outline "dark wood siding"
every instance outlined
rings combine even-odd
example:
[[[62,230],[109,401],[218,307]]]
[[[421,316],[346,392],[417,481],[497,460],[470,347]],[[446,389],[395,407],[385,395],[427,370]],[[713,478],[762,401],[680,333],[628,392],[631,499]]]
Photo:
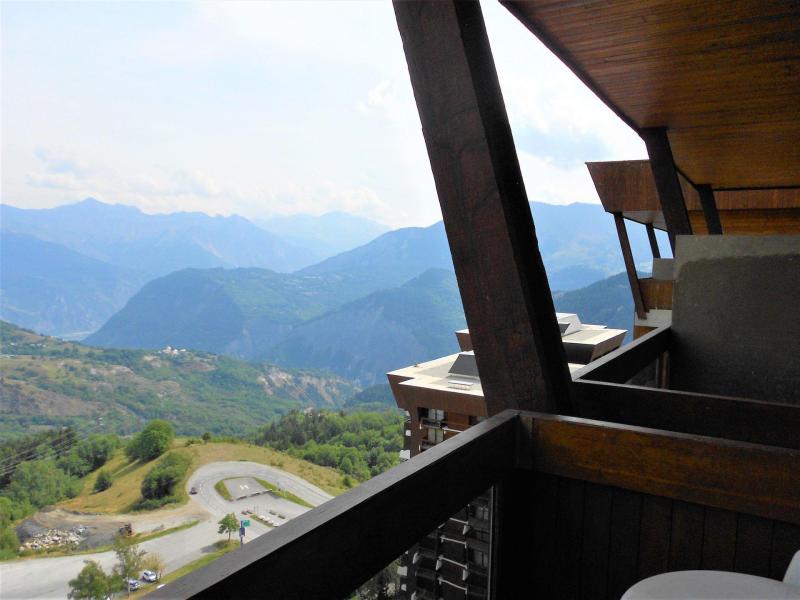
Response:
[[[533,549],[527,560],[534,561],[532,589],[538,597],[617,599],[632,585],[643,578],[669,571],[688,569],[711,569],[734,570],[777,579],[782,578],[794,552],[800,549],[800,526],[754,516],[557,476],[538,474],[532,507],[528,533]]]

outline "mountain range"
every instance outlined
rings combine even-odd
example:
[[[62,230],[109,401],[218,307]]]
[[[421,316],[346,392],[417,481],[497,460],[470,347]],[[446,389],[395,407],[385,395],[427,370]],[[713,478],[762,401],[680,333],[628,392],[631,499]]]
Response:
[[[39,239],[61,245],[90,257],[137,271],[147,280],[184,268],[245,267],[259,267],[285,272],[296,270],[315,261],[312,253],[306,249],[292,244],[239,216],[222,217],[196,213],[147,214],[134,207],[100,202],[93,198],[77,203],[41,210],[21,209],[4,204],[0,206],[0,222],[5,231],[30,235]]]
[[[57,244],[40,240],[31,236],[4,231],[0,237],[0,311],[3,318],[27,328],[42,332],[57,332],[63,336],[82,337],[94,331],[123,306],[144,282],[142,276],[135,271],[90,257]]]
[[[367,243],[389,230],[387,226],[363,217],[337,211],[315,216],[304,214],[274,216],[254,220],[255,224],[295,245],[311,252],[317,261],[321,260]]]
[[[151,282],[97,332],[85,340],[89,344],[112,347],[160,348],[170,345],[236,356],[247,360],[266,361],[288,367],[325,369],[365,386],[383,382],[387,371],[458,351],[454,331],[466,325],[455,275],[448,269],[430,269],[399,286],[379,290],[352,301],[340,301],[347,296],[341,290],[352,290],[348,279],[336,273],[317,276],[283,275],[257,269],[231,270],[185,270]],[[553,293],[557,310],[578,313],[583,321],[631,330],[632,326],[632,299],[624,272],[578,290]]]
[[[0,234],[4,252],[0,282],[0,317],[40,332],[70,338],[80,338],[96,330],[121,308],[144,283],[172,272],[188,268],[232,268],[257,267],[285,273],[296,270],[326,257],[335,249],[347,250],[383,231],[385,227],[367,219],[343,213],[333,213],[318,217],[303,215],[270,221],[276,230],[284,227],[285,236],[270,232],[239,216],[213,217],[200,213],[146,214],[134,207],[108,204],[91,199],[50,209],[22,209],[0,203]],[[308,246],[299,246],[288,240],[296,237]]]
[[[212,217],[197,213],[146,215],[137,209],[87,200],[78,204],[43,210],[24,210],[2,205],[3,275],[0,284],[0,316],[43,333],[66,334],[96,330],[86,342],[109,347],[162,348],[169,345],[288,365],[326,368],[367,385],[381,380],[386,370],[455,350],[452,331],[464,322],[443,223],[398,229],[316,263],[302,266],[308,256],[370,236],[370,222],[342,214],[273,219],[271,225],[283,238],[240,217]],[[605,282],[587,292],[581,289],[623,269],[614,224],[599,205],[576,204],[559,206],[532,203],[538,239],[556,303],[575,303],[583,321],[615,325],[616,315],[601,312],[604,304],[623,311],[618,318],[626,320],[621,297],[630,294],[616,283]],[[634,255],[640,261],[650,253],[643,227],[630,231]],[[303,240],[314,250],[292,247]],[[334,226],[342,228],[340,239],[335,240]],[[394,347],[380,342],[395,339]]]

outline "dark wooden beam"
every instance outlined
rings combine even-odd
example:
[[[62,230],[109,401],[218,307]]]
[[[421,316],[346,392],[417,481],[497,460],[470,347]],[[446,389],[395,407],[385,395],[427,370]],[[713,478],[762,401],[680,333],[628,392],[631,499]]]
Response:
[[[799,524],[800,520],[800,476],[800,451],[709,437],[552,415],[521,414],[522,419],[529,422],[532,432],[532,455],[535,471],[569,478],[618,487],[634,491]]]
[[[268,598],[301,598],[308,600],[350,597],[355,589],[516,466],[517,450],[518,412],[508,411],[473,427],[310,511],[255,539],[204,568],[153,592],[152,599],[202,598],[217,599]]]
[[[551,294],[537,242],[533,222],[479,3],[451,1],[393,2],[419,114],[489,414],[508,408],[535,409],[548,412],[569,412],[569,375]]]
[[[656,239],[655,229],[652,223],[647,223],[645,225],[650,246],[653,258],[661,258],[660,250],[658,244],[657,237]]]
[[[584,380],[578,380],[573,383],[574,387],[573,400],[575,404],[575,416],[686,433],[690,433],[795,449],[800,450],[800,406],[666,389]]]
[[[698,193],[709,234],[720,235],[723,233],[722,226],[716,204],[712,187],[708,184],[696,185],[695,187]]]
[[[640,134],[646,145],[655,182],[667,228],[673,253],[675,249],[675,235],[690,235],[692,232],[690,223],[666,129],[660,127],[641,129]]]
[[[615,213],[614,218],[617,231],[625,265],[633,298],[636,315],[641,319],[646,318],[646,309],[644,303],[642,294],[629,240],[623,216],[619,213]]]

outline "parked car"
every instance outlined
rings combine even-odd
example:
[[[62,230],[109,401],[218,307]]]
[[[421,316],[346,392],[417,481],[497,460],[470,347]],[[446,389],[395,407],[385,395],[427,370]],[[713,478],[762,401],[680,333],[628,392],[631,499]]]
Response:
[[[154,571],[148,570],[144,570],[141,577],[144,581],[151,583],[156,581],[157,579],[157,575]]]
[[[130,579],[127,581],[128,585],[128,589],[129,591],[133,591],[138,590],[141,586],[138,580],[134,579]]]
[[[190,494],[192,494],[193,495],[198,493],[198,489],[194,486],[190,488]]]

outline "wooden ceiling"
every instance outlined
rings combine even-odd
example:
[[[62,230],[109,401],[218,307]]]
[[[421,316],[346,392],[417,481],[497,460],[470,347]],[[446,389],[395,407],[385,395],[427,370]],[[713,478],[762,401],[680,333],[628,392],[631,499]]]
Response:
[[[677,167],[695,184],[710,184],[715,188],[766,188],[800,186],[800,0],[735,0],[723,1],[655,0],[576,1],[571,0],[500,1],[576,73],[594,92],[634,129],[666,127]]]

